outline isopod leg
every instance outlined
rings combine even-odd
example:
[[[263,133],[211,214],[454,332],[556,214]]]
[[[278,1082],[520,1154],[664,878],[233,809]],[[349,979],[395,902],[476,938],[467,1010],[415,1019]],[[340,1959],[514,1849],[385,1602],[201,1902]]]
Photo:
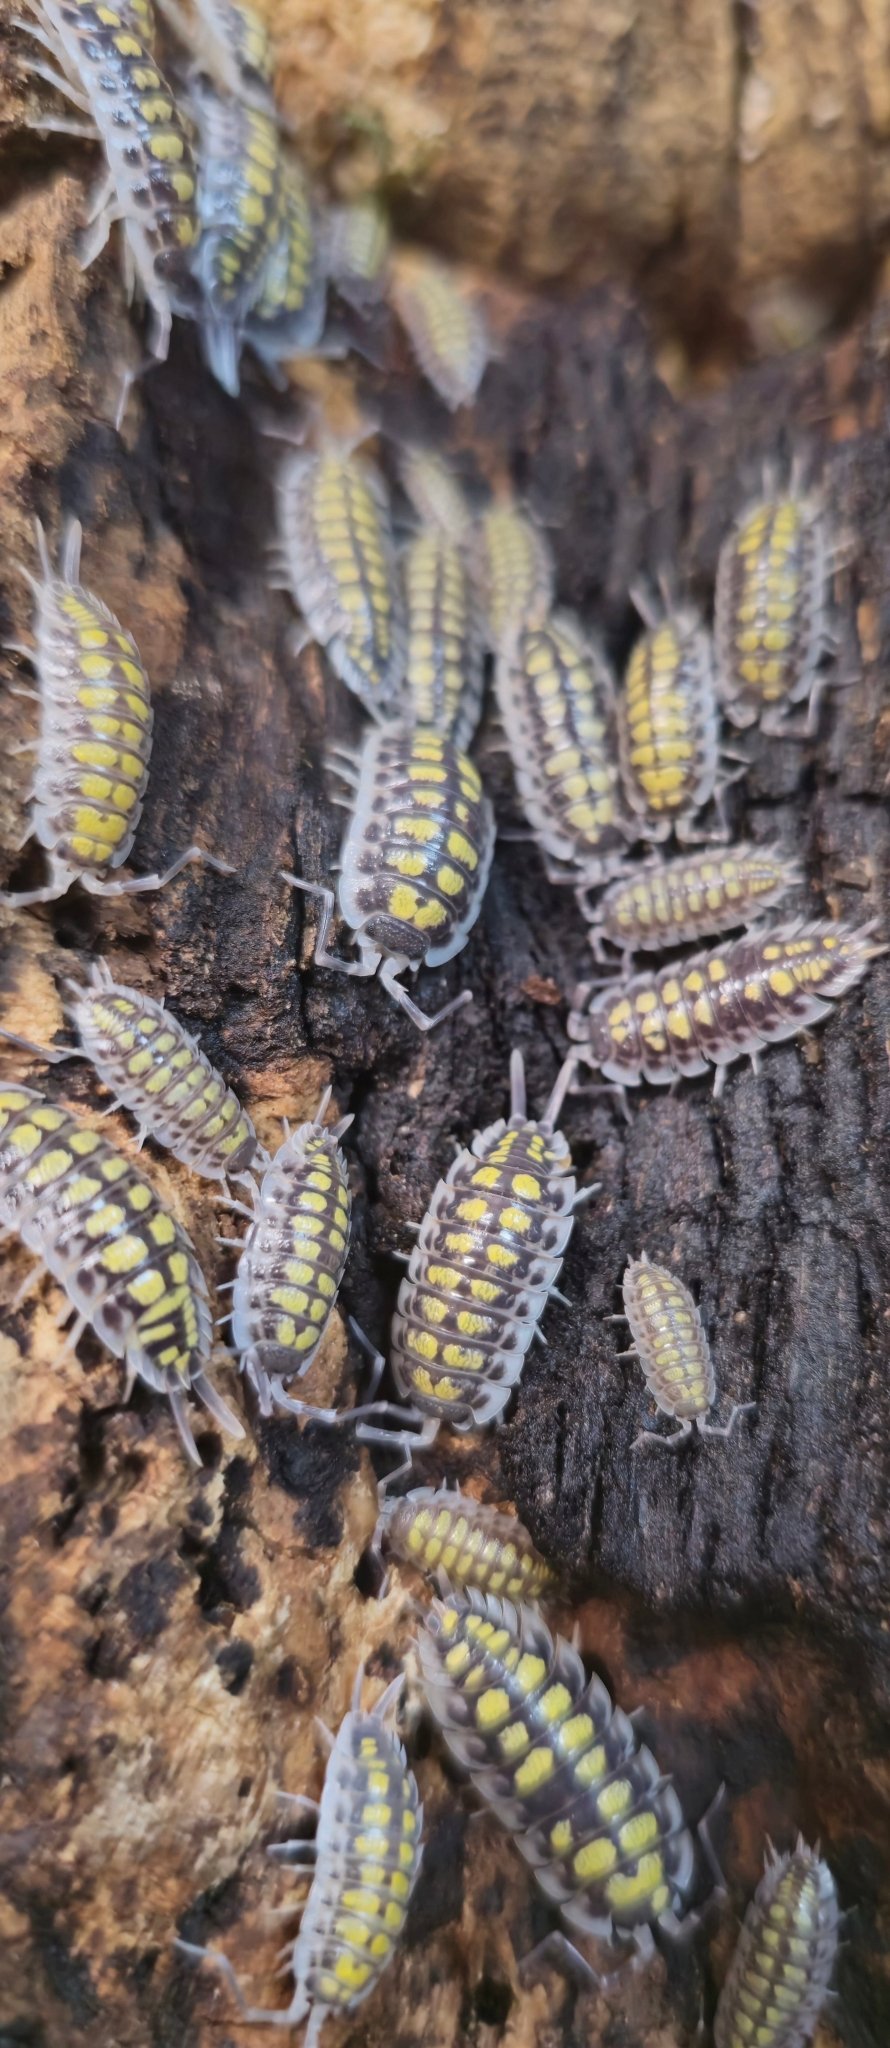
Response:
[[[202,1469],[202,1461],[191,1430],[187,1407],[183,1394],[178,1390],[173,1390],[168,1396],[170,1406],[179,1436],[190,1462],[199,1469]]]
[[[203,1373],[197,1375],[192,1382],[192,1389],[204,1406],[226,1433],[238,1439],[244,1439],[245,1431],[240,1420]]]
[[[271,2024],[294,2027],[305,2014],[306,2008],[304,1996],[297,1993],[287,2009],[262,2008],[249,2006],[235,1972],[228,1958],[208,1948],[186,1942],[177,1937],[174,1945],[178,1951],[197,1961],[206,1961],[227,1983],[237,2003],[241,2017],[246,2024]]]
[[[726,1425],[711,1424],[705,1421],[699,1421],[699,1430],[704,1435],[723,1438],[728,1438],[738,1417],[750,1412],[756,1412],[758,1404],[754,1401],[742,1404],[734,1404]]]
[[[413,1000],[408,991],[396,978],[401,968],[390,959],[384,959],[380,972],[380,981],[398,1005],[420,1031],[427,1033],[441,1025],[447,1018],[473,1000],[472,991],[466,990],[431,1015],[424,1013]]]
[[[656,1430],[644,1426],[631,1445],[632,1451],[643,1446],[647,1447],[656,1446],[675,1450],[692,1435],[693,1424],[689,1418],[683,1418],[676,1433],[666,1436],[661,1434]],[[717,1431],[712,1433],[723,1434],[728,1432]]]
[[[194,844],[187,849],[163,872],[119,881],[107,881],[85,873],[81,878],[85,887],[91,894],[112,897],[158,890],[167,885],[189,864],[202,863],[223,874],[232,874],[236,872],[233,866],[208,853]]]
[[[586,1986],[607,1994],[622,1982],[627,1972],[638,1970],[645,1959],[639,1952],[623,1961],[617,1969],[604,1974],[598,1971],[562,1931],[556,1930],[545,1937],[519,1964],[520,1982],[527,1984],[533,1971],[543,1963],[551,1961],[567,1975]]]

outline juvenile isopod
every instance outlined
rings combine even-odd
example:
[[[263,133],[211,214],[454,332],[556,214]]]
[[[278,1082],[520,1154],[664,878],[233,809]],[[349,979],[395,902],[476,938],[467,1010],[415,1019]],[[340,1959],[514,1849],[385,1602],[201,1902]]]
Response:
[[[340,295],[360,311],[367,311],[381,297],[386,285],[392,237],[388,213],[377,198],[369,196],[330,206],[326,213],[323,234],[325,268],[328,276]]]
[[[562,1637],[553,1637],[536,1610],[473,1592],[451,1594],[434,1602],[418,1642],[422,1683],[432,1717],[453,1759],[469,1776],[475,1791],[515,1840],[541,1888],[570,1929],[612,1944],[633,1942],[639,1964],[655,1955],[654,1929],[675,1936],[697,1924],[686,1905],[695,1874],[695,1843],[673,1786],[597,1676],[587,1677],[578,1651]],[[562,1936],[551,1936],[542,1947],[567,1954],[595,1981],[596,1973]],[[704,1822],[698,1831],[709,1862],[713,1857]]]
[[[81,260],[86,269],[105,245],[112,224],[123,222],[126,274],[131,290],[137,283],[154,317],[151,350],[156,359],[166,358],[173,314],[194,312],[195,292],[190,266],[198,235],[196,163],[187,123],[128,9],[119,10],[108,0],[28,0],[36,19],[27,29],[55,61],[58,71],[36,59],[27,68],[56,87],[81,115],[80,121],[46,116],[37,124],[44,131],[73,134],[102,144],[108,172],[95,193]]]
[[[292,887],[318,897],[324,906],[314,954],[316,964],[353,976],[368,977],[379,971],[382,984],[419,1029],[427,1032],[472,997],[467,990],[430,1017],[420,1010],[398,978],[403,971],[443,965],[461,951],[480,912],[494,848],[494,816],[474,765],[447,737],[430,729],[392,723],[369,731],[358,759],[344,753],[336,771],[353,784],[352,813],[341,852],[336,905],[355,937],[359,958],[345,961],[328,950],[327,939],[335,904],[334,891],[281,871]]]
[[[489,649],[495,654],[510,654],[515,639],[525,627],[543,626],[552,604],[556,572],[548,544],[529,518],[510,503],[492,505],[479,518],[474,536],[474,565]]]
[[[726,1982],[719,1998],[714,2025],[714,2048],[807,2048],[827,1997],[838,1944],[839,1916],[834,1880],[825,1862],[799,1838],[793,1854],[780,1856],[770,1848],[764,1875],[746,1915]]]
[[[470,548],[473,540],[473,516],[465,495],[449,462],[435,450],[416,443],[403,443],[399,449],[398,460],[399,480],[407,498],[424,526],[438,530],[454,543]]]
[[[418,725],[430,726],[447,735],[461,751],[468,747],[480,718],[484,686],[484,653],[475,594],[462,547],[436,528],[421,529],[407,545],[402,558],[407,624],[405,691],[407,715]]]
[[[200,73],[191,80],[190,99],[199,133],[198,205],[200,233],[192,268],[202,296],[197,316],[206,363],[225,390],[237,396],[240,384],[239,361],[248,318],[262,295],[265,275],[284,226],[284,167],[280,135],[273,111],[260,109],[217,91]]]
[[[598,898],[592,917],[590,939],[596,958],[605,962],[604,942],[622,950],[627,962],[636,950],[659,950],[746,925],[803,880],[803,868],[781,846],[738,843],[718,851],[687,852],[669,861],[638,866],[612,883]]]
[[[488,331],[480,306],[470,294],[460,289],[450,268],[430,256],[415,256],[402,259],[390,285],[390,299],[424,375],[451,411],[473,402],[491,353]]]
[[[327,2016],[353,2014],[373,1991],[395,1955],[421,1865],[423,1812],[416,1781],[390,1722],[404,1681],[401,1675],[386,1689],[370,1713],[361,1711],[363,1669],[359,1669],[351,1706],[335,1738],[325,1729],[330,1751],[320,1805],[301,1796],[297,1804],[317,1815],[316,1839],[277,1846],[272,1852],[280,1861],[308,1866],[296,1876],[311,1876],[310,1890],[301,1908],[301,1925],[289,1955],[295,1991],[288,2009],[249,2007],[229,1961],[219,1953],[180,1940],[176,1945],[182,1953],[212,1965],[231,1988],[245,2023],[272,2023],[291,2028],[308,2018],[302,2048],[316,2048]]]
[[[277,480],[278,534],[283,575],[312,638],[324,647],[334,670],[373,716],[391,714],[403,679],[405,652],[403,609],[399,589],[387,490],[380,474],[367,460],[331,441],[316,452],[295,451],[282,465]]]
[[[531,829],[547,861],[566,863],[582,894],[622,867],[634,830],[623,807],[612,721],[612,681],[601,656],[587,643],[572,617],[555,613],[539,626],[526,626],[515,635],[510,653],[501,655],[495,667],[496,695],[519,794]]]
[[[677,1421],[680,1429],[668,1437],[644,1427],[631,1448],[654,1445],[675,1448],[689,1437],[695,1425],[703,1435],[729,1438],[738,1415],[754,1411],[756,1403],[734,1404],[726,1424],[719,1426],[704,1420],[716,1400],[716,1381],[710,1348],[699,1310],[688,1288],[668,1268],[652,1263],[644,1252],[639,1260],[629,1262],[623,1281],[624,1315],[630,1327],[633,1349],[626,1356],[638,1356],[649,1391],[659,1409]]]
[[[244,1374],[256,1390],[262,1415],[269,1415],[275,1406],[299,1414],[322,1413],[286,1396],[283,1382],[308,1371],[335,1307],[348,1254],[351,1202],[346,1163],[338,1142],[353,1120],[348,1115],[327,1129],[322,1121],[332,1091],[326,1090],[314,1119],[286,1135],[253,1195],[253,1217],[240,1254],[233,1292],[232,1339]]]
[[[305,173],[293,156],[283,152],[281,162],[282,212],[278,231],[263,270],[260,291],[247,316],[244,338],[273,376],[279,378],[278,364],[312,351],[320,342],[325,324],[327,285],[315,209]]]
[[[718,693],[731,724],[742,729],[758,723],[764,733],[777,736],[796,731],[787,714],[796,705],[808,701],[806,732],[815,730],[823,658],[832,645],[828,600],[832,556],[821,499],[802,495],[793,487],[787,495],[769,496],[749,506],[723,544],[719,555],[715,600],[715,641]]]
[[[710,637],[697,613],[689,609],[669,609],[661,620],[638,595],[638,608],[645,607],[646,630],[631,652],[618,702],[618,741],[625,800],[640,821],[641,835],[653,842],[666,838],[673,828],[680,840],[697,836],[696,814],[715,794],[719,763],[719,722]]]
[[[540,1555],[520,1520],[455,1489],[419,1487],[401,1496],[383,1494],[374,1542],[375,1554],[384,1551],[434,1579],[443,1573],[451,1586],[459,1590],[471,1588],[514,1600],[537,1601],[555,1588],[556,1574]]]
[[[756,1069],[759,1054],[767,1045],[792,1038],[828,1016],[832,1005],[863,977],[870,963],[887,949],[876,941],[874,923],[859,928],[827,921],[783,923],[752,931],[706,953],[613,982],[591,994],[591,984],[577,988],[567,1024],[570,1039],[579,1049],[577,1056],[621,1086],[638,1086],[644,1080],[660,1086],[716,1068],[715,1093],[721,1092],[727,1066],[748,1055]]]
[[[79,583],[81,527],[75,520],[66,526],[58,574],[52,567],[42,526],[36,527],[42,579],[21,570],[35,597],[34,648],[14,642],[14,649],[32,662],[37,674],[40,724],[33,792],[33,835],[46,852],[50,878],[44,887],[0,897],[10,907],[55,901],[77,881],[92,894],[113,896],[160,888],[191,862],[199,860],[225,874],[233,869],[192,845],[164,873],[123,880],[107,876],[127,860],[134,841],[148,776],[153,724],[149,682],[134,640],[106,605]]]
[[[41,1262],[28,1287],[47,1270],[64,1290],[77,1319],[65,1345],[73,1349],[88,1323],[113,1355],[126,1363],[126,1400],[137,1378],[168,1398],[182,1443],[193,1464],[201,1463],[191,1431],[185,1396],[192,1391],[229,1435],[243,1437],[243,1427],[207,1377],[213,1335],[206,1282],[189,1236],[131,1161],[94,1130],[28,1086],[14,1083],[0,1085],[0,1230],[17,1234]]]

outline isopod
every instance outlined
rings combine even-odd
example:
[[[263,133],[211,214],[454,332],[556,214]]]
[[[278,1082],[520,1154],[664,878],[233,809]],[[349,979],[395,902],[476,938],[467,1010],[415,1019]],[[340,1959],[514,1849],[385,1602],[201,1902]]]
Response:
[[[321,1803],[300,1798],[299,1805],[318,1814],[315,1841],[281,1845],[272,1852],[279,1860],[307,1864],[310,1884],[290,1956],[295,1993],[287,2010],[249,2007],[230,1963],[220,1953],[178,1940],[176,1945],[183,1954],[209,1962],[232,1988],[245,2023],[272,2023],[292,2027],[309,2017],[302,2048],[316,2048],[327,2016],[354,2014],[377,1985],[394,1956],[420,1869],[423,1813],[418,1788],[403,1747],[389,1723],[404,1681],[401,1675],[385,1690],[371,1713],[361,1711],[362,1669],[358,1672],[352,1705],[331,1745]]]
[[[471,1591],[434,1601],[419,1640],[421,1679],[432,1717],[453,1759],[470,1777],[474,1790],[513,1836],[545,1896],[556,1905],[567,1927],[607,1942],[632,1939],[640,1965],[655,1955],[654,1929],[675,1936],[696,1924],[685,1905],[695,1876],[695,1845],[673,1786],[597,1676],[587,1678],[578,1650],[558,1635],[555,1640],[536,1610]],[[550,1936],[544,1948],[569,1954],[593,1979],[597,1975],[563,1936]],[[710,1861],[712,1854],[703,1823],[699,1832]]]
[[[429,729],[391,723],[368,732],[359,760],[345,754],[336,771],[354,783],[351,817],[341,851],[336,905],[355,937],[359,958],[348,962],[328,951],[327,939],[335,904],[334,891],[281,871],[289,885],[321,899],[323,909],[314,955],[316,963],[353,976],[367,977],[377,973],[389,993],[421,1031],[431,1029],[472,997],[467,990],[430,1017],[420,1010],[398,978],[403,971],[443,965],[461,951],[480,912],[494,848],[494,819],[475,766],[447,737]]]
[[[756,1403],[734,1404],[726,1425],[719,1426],[704,1420],[716,1400],[716,1381],[710,1349],[699,1310],[688,1288],[668,1268],[652,1263],[644,1252],[639,1260],[629,1262],[623,1281],[624,1315],[630,1327],[634,1350],[626,1356],[638,1356],[649,1391],[659,1409],[679,1422],[679,1430],[667,1437],[645,1428],[635,1440],[633,1447],[656,1445],[674,1448],[691,1436],[694,1424],[703,1435],[729,1438],[738,1415],[754,1411]]]
[[[26,68],[54,86],[77,108],[81,121],[44,116],[37,125],[44,131],[72,134],[102,143],[108,171],[95,195],[81,261],[86,269],[104,247],[111,227],[119,219],[124,227],[127,280],[131,289],[137,282],[153,314],[151,352],[159,361],[167,356],[173,314],[194,312],[195,289],[190,266],[198,235],[196,203],[197,173],[188,127],[172,92],[129,15],[106,0],[28,0],[37,20],[26,28],[57,63],[59,71],[35,59]]]
[[[383,1494],[374,1542],[375,1554],[382,1549],[432,1578],[444,1573],[450,1585],[461,1591],[470,1587],[509,1599],[536,1602],[555,1587],[556,1575],[537,1550],[520,1520],[464,1493],[444,1487],[419,1487],[401,1496]]]
[[[176,0],[154,0],[184,47],[191,51],[202,71],[225,93],[259,109],[271,112],[274,65],[274,55],[264,20],[242,0],[192,0],[192,9],[188,14]]]
[[[281,153],[282,215],[279,230],[264,267],[259,295],[252,306],[245,325],[245,340],[273,375],[281,362],[312,351],[320,342],[325,324],[327,285],[314,206],[305,174],[292,155]]]
[[[625,798],[640,823],[642,837],[659,842],[674,830],[680,840],[696,836],[695,815],[715,794],[719,762],[719,722],[710,637],[698,615],[690,609],[672,610],[660,621],[646,610],[647,628],[632,651],[618,701],[619,752]]]
[[[458,749],[467,749],[480,718],[484,686],[483,646],[474,591],[461,547],[439,530],[430,528],[421,530],[406,546],[402,561],[407,621],[405,688],[408,714],[417,725],[430,726],[447,735]]]
[[[58,575],[53,569],[41,525],[36,528],[42,579],[22,570],[36,600],[35,647],[12,643],[33,665],[37,674],[41,724],[33,791],[33,835],[48,854],[49,881],[43,888],[0,896],[11,907],[57,900],[77,881],[92,894],[114,896],[164,887],[189,862],[200,861],[221,872],[232,873],[231,867],[192,845],[164,873],[123,880],[106,875],[127,860],[135,837],[147,782],[153,723],[149,683],[136,644],[107,606],[78,582],[82,529],[76,520],[66,526]]]
[[[361,311],[368,310],[380,297],[385,289],[391,245],[391,232],[388,214],[380,202],[372,195],[331,206],[327,210],[323,235],[325,267],[328,276],[342,297]]]
[[[610,885],[597,900],[590,936],[595,956],[604,961],[603,941],[623,950],[626,961],[637,950],[659,950],[745,925],[803,880],[802,866],[779,846],[736,843],[722,851],[689,852],[666,862],[635,867]]]
[[[278,534],[284,576],[312,637],[325,648],[334,670],[374,716],[391,713],[404,675],[404,624],[386,488],[377,469],[353,452],[330,443],[317,452],[296,451],[283,463],[277,479]]]
[[[541,850],[549,860],[570,864],[581,892],[602,882],[622,866],[633,829],[622,806],[618,766],[610,720],[612,697],[611,679],[601,657],[585,641],[573,619],[566,615],[553,615],[541,626],[527,626],[516,634],[510,653],[499,657],[495,670],[497,700],[523,808]]]
[[[530,519],[511,504],[497,504],[488,508],[479,518],[474,538],[477,544],[475,568],[489,647],[494,654],[509,654],[514,640],[524,627],[542,626],[549,612],[554,592],[555,570],[550,548]]]
[[[768,497],[748,507],[720,550],[715,597],[715,641],[718,695],[733,726],[744,729],[756,723],[771,736],[795,731],[787,717],[790,708],[808,699],[807,732],[814,730],[821,683],[820,663],[832,644],[828,602],[831,555],[822,504],[817,497],[802,497],[793,490],[786,496]]]
[[[714,2048],[807,2048],[828,1994],[838,1944],[839,1918],[835,1883],[825,1862],[799,1838],[793,1854],[780,1856],[770,1849],[765,1871],[746,1916],[714,2019]]]
[[[261,110],[227,94],[219,94],[200,73],[191,80],[190,97],[199,132],[198,206],[201,233],[192,267],[202,293],[198,319],[205,361],[224,389],[234,396],[240,391],[239,360],[248,317],[262,294],[265,274],[284,227],[283,152],[274,112]]]
[[[399,480],[407,498],[424,526],[437,529],[453,543],[467,547],[472,541],[473,515],[451,465],[436,451],[418,444],[405,443],[399,448],[398,463]]]
[[[410,341],[414,354],[425,377],[452,411],[473,402],[491,354],[488,330],[479,304],[459,287],[451,270],[444,264],[426,255],[403,259],[390,284],[390,301]]]
[[[206,1376],[213,1342],[207,1285],[189,1236],[135,1165],[98,1133],[31,1088],[14,1083],[0,1085],[0,1230],[17,1234],[41,1263],[29,1286],[47,1269],[64,1290],[77,1319],[65,1346],[73,1349],[88,1323],[102,1343],[126,1364],[126,1400],[137,1378],[168,1398],[182,1443],[192,1463],[201,1464],[190,1426],[184,1395],[194,1392],[226,1433],[243,1438],[243,1427]]]
[[[568,1025],[569,1038],[579,1047],[578,1057],[621,1086],[638,1086],[644,1080],[660,1086],[716,1068],[715,1094],[721,1091],[727,1066],[748,1055],[755,1067],[764,1046],[795,1037],[829,1015],[832,1004],[860,981],[870,963],[887,949],[874,939],[874,923],[858,928],[825,920],[771,925],[731,940],[728,945],[600,988],[592,997],[589,983],[574,994]]]

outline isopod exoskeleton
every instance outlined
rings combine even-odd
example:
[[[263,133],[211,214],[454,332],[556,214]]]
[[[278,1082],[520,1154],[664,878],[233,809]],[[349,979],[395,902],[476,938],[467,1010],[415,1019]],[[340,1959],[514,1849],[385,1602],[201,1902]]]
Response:
[[[252,306],[245,323],[244,338],[275,380],[282,381],[279,365],[299,355],[310,353],[320,342],[325,324],[327,287],[315,209],[305,173],[292,155],[281,153],[282,211],[278,232],[264,267],[259,294]]]
[[[398,477],[406,496],[424,526],[439,530],[451,541],[469,549],[473,539],[473,514],[450,463],[435,450],[416,443],[403,443],[398,451]]]
[[[467,293],[460,289],[450,268],[427,255],[403,259],[390,285],[390,299],[425,377],[452,411],[473,401],[490,357],[490,341],[480,305]]]
[[[621,949],[627,961],[635,951],[660,950],[748,924],[804,879],[801,865],[780,847],[738,843],[718,851],[692,851],[665,862],[636,866],[609,886],[597,899],[591,922],[591,943],[596,957],[604,961],[603,941]]]
[[[764,1875],[746,1915],[725,1985],[719,1999],[714,2024],[714,2048],[807,2048],[828,1995],[839,1935],[839,1913],[833,1877],[825,1862],[799,1838],[793,1854],[780,1856],[770,1849]]]
[[[401,1496],[383,1494],[375,1537],[375,1551],[384,1551],[435,1579],[441,1572],[457,1590],[475,1589],[510,1599],[536,1602],[556,1585],[556,1574],[539,1553],[523,1524],[516,1518],[457,1490],[445,1488],[418,1487]]]
[[[378,971],[385,988],[420,1030],[428,1031],[472,997],[467,990],[431,1017],[422,1013],[398,978],[403,971],[443,965],[462,950],[480,912],[494,848],[494,817],[474,764],[447,737],[428,728],[387,724],[368,733],[359,759],[344,756],[336,771],[354,782],[352,813],[341,852],[336,903],[358,946],[359,959],[345,962],[326,948],[335,902],[333,891],[284,872],[289,885],[320,898],[324,908],[314,954],[315,963],[352,976],[369,977]]]
[[[191,80],[190,97],[199,132],[198,208],[201,234],[193,258],[193,272],[202,292],[197,316],[206,362],[224,389],[234,396],[240,389],[239,361],[248,318],[262,294],[265,274],[284,228],[283,152],[274,112],[262,110],[216,91],[200,73]]]
[[[660,622],[646,610],[647,629],[633,648],[618,699],[618,740],[625,799],[640,822],[640,835],[654,842],[666,838],[673,828],[680,839],[696,836],[696,814],[715,794],[719,762],[719,723],[710,637],[697,613],[689,609],[670,610]]]
[[[351,1708],[332,1743],[320,1804],[300,1798],[300,1807],[317,1812],[316,1839],[278,1846],[273,1852],[280,1861],[309,1866],[297,1875],[312,1877],[301,1915],[301,1926],[289,1953],[295,1993],[287,2010],[248,2007],[229,1960],[214,1951],[179,1941],[177,1947],[192,1958],[209,1962],[225,1979],[237,1999],[243,2021],[294,2027],[308,2017],[302,2048],[316,2048],[327,2016],[353,2014],[375,1988],[395,1954],[420,1866],[423,1812],[417,1785],[402,1746],[389,1722],[404,1681],[401,1675],[388,1687],[371,1713],[361,1711],[363,1671],[359,1670]]]
[[[425,528],[409,541],[402,557],[407,623],[405,693],[408,715],[417,723],[443,732],[463,751],[470,744],[480,718],[484,686],[484,655],[475,595],[462,547],[436,528]]]
[[[699,1310],[689,1290],[668,1268],[652,1263],[644,1252],[639,1260],[628,1263],[623,1280],[624,1313],[630,1329],[635,1354],[639,1359],[648,1388],[658,1408],[679,1423],[679,1430],[667,1438],[645,1428],[635,1440],[633,1447],[656,1445],[673,1448],[688,1439],[695,1425],[703,1435],[729,1438],[737,1417],[756,1408],[754,1403],[734,1404],[726,1425],[719,1426],[704,1420],[716,1400],[716,1382],[710,1348]]]
[[[332,443],[315,452],[295,452],[283,463],[277,479],[278,531],[283,573],[312,638],[323,646],[334,669],[372,715],[385,717],[392,712],[403,679],[405,654],[404,623],[386,487],[378,471],[365,459]]]
[[[542,626],[549,612],[554,592],[555,570],[551,552],[542,534],[527,516],[511,504],[495,504],[480,515],[473,537],[473,571],[477,581],[488,646],[495,655],[509,655],[515,640],[524,627]]]
[[[186,49],[190,50],[201,69],[225,93],[261,110],[272,111],[274,56],[264,20],[241,0],[194,0],[188,13],[176,0],[155,0],[155,4]]]
[[[368,196],[331,206],[327,209],[322,233],[326,274],[340,295],[360,311],[366,311],[376,303],[385,289],[392,238],[388,212],[374,196]]]
[[[587,1677],[578,1651],[562,1637],[553,1637],[536,1610],[472,1592],[435,1600],[418,1643],[422,1682],[433,1719],[454,1761],[467,1773],[476,1792],[514,1839],[540,1887],[570,1929],[611,1943],[615,1937],[633,1941],[640,1963],[655,1955],[654,1928],[670,1936],[695,1924],[685,1907],[695,1873],[695,1845],[673,1786],[597,1676]],[[546,1948],[566,1947],[565,1937],[550,1937]]]
[[[3,895],[0,900],[12,907],[57,900],[77,881],[92,894],[112,896],[160,888],[196,859],[224,873],[234,870],[193,845],[162,874],[121,880],[107,877],[130,856],[148,777],[153,725],[149,683],[136,644],[107,606],[78,582],[82,534],[78,521],[66,526],[58,574],[52,567],[43,530],[36,525],[42,579],[22,571],[35,596],[34,649],[15,642],[15,650],[32,662],[37,674],[40,724],[33,789],[33,835],[48,854],[49,882],[40,889]]]
[[[741,730],[757,723],[770,736],[794,731],[786,716],[792,707],[808,699],[807,732],[814,729],[820,684],[820,664],[832,641],[827,619],[831,554],[822,504],[818,497],[801,497],[792,490],[787,495],[768,497],[748,507],[720,549],[715,596],[715,644],[718,693],[730,722]]]
[[[89,220],[90,231],[80,256],[86,268],[105,246],[111,226],[118,220],[123,224],[126,277],[132,291],[137,283],[153,314],[152,354],[159,360],[167,356],[173,313],[194,313],[196,293],[190,266],[198,234],[196,203],[197,173],[189,129],[172,91],[129,16],[105,0],[28,0],[37,21],[27,29],[62,68],[58,71],[35,59],[26,68],[55,86],[77,108],[81,121],[44,116],[35,126],[100,142],[107,160],[107,174],[96,191]]]
[[[287,1134],[254,1193],[254,1216],[241,1250],[233,1292],[232,1337],[243,1371],[256,1390],[262,1414],[269,1415],[275,1406],[300,1414],[312,1412],[303,1404],[288,1399],[282,1383],[309,1370],[336,1304],[348,1253],[351,1203],[346,1164],[338,1141],[353,1120],[349,1115],[327,1129],[321,1122],[331,1094],[327,1089],[314,1120]]]
[[[189,1236],[134,1164],[98,1133],[29,1087],[13,1083],[0,1085],[0,1230],[16,1233],[62,1287],[77,1319],[66,1345],[73,1348],[87,1324],[126,1368],[126,1399],[137,1378],[168,1398],[182,1442],[192,1463],[201,1464],[190,1427],[185,1396],[193,1391],[228,1434],[243,1438],[243,1427],[206,1376],[213,1343],[207,1286]]]
[[[748,1055],[756,1066],[758,1054],[768,1045],[790,1039],[829,1016],[832,1004],[854,986],[886,948],[874,940],[875,924],[855,928],[839,922],[786,923],[755,930],[711,951],[611,983],[591,993],[590,985],[581,985],[574,993],[568,1024],[569,1039],[578,1047],[577,1056],[621,1086],[637,1086],[645,1080],[660,1086],[716,1068],[715,1093],[720,1092],[728,1065]]]

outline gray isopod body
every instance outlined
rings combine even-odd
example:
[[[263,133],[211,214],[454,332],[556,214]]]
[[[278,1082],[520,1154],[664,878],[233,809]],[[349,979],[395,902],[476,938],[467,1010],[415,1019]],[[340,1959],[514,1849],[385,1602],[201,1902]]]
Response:
[[[622,950],[626,960],[636,951],[660,950],[748,924],[803,879],[803,867],[780,847],[738,843],[721,850],[691,851],[671,860],[636,866],[608,886],[599,897],[591,916],[591,944],[596,958],[605,962],[604,942]]]
[[[826,1863],[800,1839],[791,1855],[767,1854],[765,1873],[746,1915],[727,1978],[719,1999],[714,2024],[714,2048],[807,2048],[828,1994],[838,1944],[839,1916],[834,1881]]]

